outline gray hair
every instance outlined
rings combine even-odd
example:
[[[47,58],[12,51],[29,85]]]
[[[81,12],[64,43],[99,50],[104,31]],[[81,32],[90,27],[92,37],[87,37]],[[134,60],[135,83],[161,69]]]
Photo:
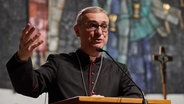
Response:
[[[103,13],[107,15],[109,14],[103,9],[103,8],[95,6],[91,6],[93,7],[87,7],[78,12],[76,20],[76,24],[79,24],[80,25],[83,20],[84,15],[88,13]]]

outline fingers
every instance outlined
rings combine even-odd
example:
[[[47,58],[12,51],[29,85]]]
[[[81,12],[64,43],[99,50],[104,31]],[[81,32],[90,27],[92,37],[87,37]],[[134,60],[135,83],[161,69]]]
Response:
[[[43,43],[43,42],[44,41],[39,39],[40,35],[41,35],[39,31],[37,31],[37,29],[29,23],[28,23],[24,29],[23,28],[21,39],[20,38],[19,50],[21,50],[25,51],[25,50],[29,51],[34,49],[39,46],[39,45]]]
[[[23,28],[22,34],[20,40],[18,54],[19,59],[22,60],[26,60],[24,61],[28,60],[28,59],[32,54],[33,50],[39,46],[43,43],[43,39],[42,41],[40,37],[41,36],[40,32],[33,26],[32,25],[28,23],[24,29]]]
[[[40,41],[35,44],[34,44],[30,47],[30,51],[32,51],[37,47],[43,43],[43,40]]]
[[[35,30],[35,27],[30,27],[32,28],[28,31],[27,32],[24,37],[23,40],[23,41],[27,42],[28,41]],[[37,33],[36,32],[36,34],[37,34]]]
[[[28,23],[24,29],[23,28],[21,39],[20,38],[21,42],[26,42],[30,39],[31,35],[38,34],[37,33],[36,28],[29,23]],[[34,33],[35,34],[33,34],[33,33]]]
[[[33,42],[32,43],[30,47],[30,51],[32,51],[43,43],[43,40],[39,40],[37,39],[39,38],[41,34],[40,33],[36,35],[35,35],[32,40]],[[35,41],[37,40],[39,41],[35,42],[33,41]]]
[[[24,45],[24,47],[29,48],[29,47],[33,47],[33,49],[34,49],[40,45],[42,42],[43,44],[43,40],[39,40],[41,39],[39,37],[42,35],[40,33],[36,34],[32,39],[31,37]],[[32,48],[31,49],[32,51]]]
[[[22,33],[22,38],[24,38],[27,33],[28,30],[29,32],[30,26],[29,22],[23,30]]]

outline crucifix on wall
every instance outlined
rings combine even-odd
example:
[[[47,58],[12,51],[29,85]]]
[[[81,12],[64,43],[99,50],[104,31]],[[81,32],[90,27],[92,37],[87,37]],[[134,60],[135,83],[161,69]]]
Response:
[[[166,54],[165,50],[163,46],[160,46],[159,49],[159,55],[153,55],[153,58],[154,60],[159,62],[160,64],[160,68],[162,79],[162,91],[164,99],[168,99],[167,98],[166,94],[167,96],[167,91],[166,87],[167,89],[166,84],[166,63],[173,60],[174,59],[170,56],[166,55]]]
[[[181,29],[184,29],[184,24],[183,17],[184,13],[182,12],[184,12],[183,7],[184,9],[184,0],[181,0],[179,1],[180,7],[179,7],[181,11],[180,21],[180,25]]]
[[[180,0],[180,6],[183,7],[184,7],[184,0]]]

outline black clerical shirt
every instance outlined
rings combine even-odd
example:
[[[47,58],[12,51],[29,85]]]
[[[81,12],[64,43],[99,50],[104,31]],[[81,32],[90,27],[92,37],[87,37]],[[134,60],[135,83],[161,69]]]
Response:
[[[17,92],[24,95],[33,97],[37,97],[44,92],[48,92],[49,98],[49,103],[51,103],[72,97],[76,96],[97,95],[101,95],[107,97],[141,97],[141,93],[127,76],[127,75],[122,72],[118,69],[117,65],[110,60],[105,58],[99,57],[93,62],[91,62],[89,56],[80,50],[80,49],[74,52],[67,54],[53,54],[49,55],[46,63],[42,65],[39,69],[33,70],[31,59],[26,62],[22,62],[18,60],[16,54],[11,58],[7,64],[7,69],[14,88]],[[118,63],[125,72],[129,74],[128,70],[125,64]],[[99,73],[100,64],[101,65],[101,69]],[[77,58],[76,53],[78,55],[79,61]],[[96,79],[98,75],[98,81]],[[80,65],[78,65],[81,64],[81,68]],[[79,62],[80,59],[80,64]],[[81,71],[82,68],[82,73]]]

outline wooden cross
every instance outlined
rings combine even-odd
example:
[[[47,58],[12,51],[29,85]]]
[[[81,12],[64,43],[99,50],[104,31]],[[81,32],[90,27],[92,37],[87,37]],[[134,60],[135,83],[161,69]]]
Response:
[[[184,29],[184,25],[183,16],[182,18],[183,12],[182,14],[183,11],[182,10],[184,7],[184,0],[180,0],[180,4],[179,2],[181,11],[180,21],[180,25],[181,29]]]
[[[184,7],[184,0],[180,0],[180,6],[183,7]]]
[[[165,50],[163,46],[160,46],[159,49],[159,55],[153,55],[153,59],[160,62],[160,68],[162,79],[162,91],[164,99],[167,99],[166,94],[167,94],[166,83],[166,63],[173,60],[174,59],[170,56],[166,55]]]

